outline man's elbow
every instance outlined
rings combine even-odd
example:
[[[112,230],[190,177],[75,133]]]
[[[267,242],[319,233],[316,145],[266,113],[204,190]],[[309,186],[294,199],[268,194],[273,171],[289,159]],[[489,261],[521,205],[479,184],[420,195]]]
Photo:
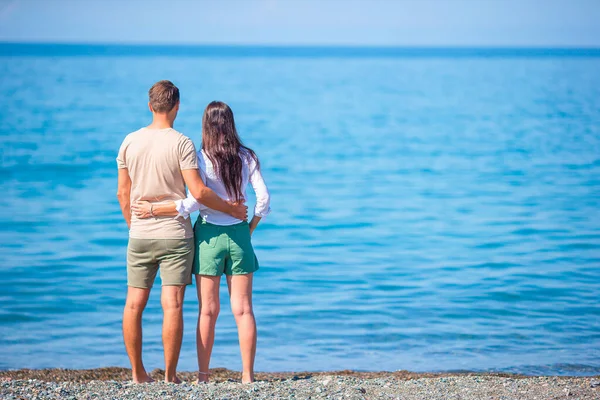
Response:
[[[129,196],[129,192],[127,191],[118,190],[116,195],[118,200],[123,201],[121,200],[126,200]]]
[[[206,187],[202,187],[204,188],[200,188],[192,194],[198,203],[203,203],[207,198],[211,190]]]

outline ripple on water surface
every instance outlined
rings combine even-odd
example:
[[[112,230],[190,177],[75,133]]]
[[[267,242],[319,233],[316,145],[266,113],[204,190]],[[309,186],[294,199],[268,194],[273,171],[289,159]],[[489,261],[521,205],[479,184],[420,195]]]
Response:
[[[147,122],[146,91],[151,82],[169,77],[182,88],[182,104],[176,127],[200,144],[201,112],[207,102],[221,98],[233,107],[241,136],[259,155],[271,191],[273,211],[252,237],[262,266],[255,279],[255,311],[260,329],[256,370],[478,370],[546,374],[591,375],[600,373],[600,284],[600,76],[599,58],[350,58],[153,58],[133,57],[4,57],[0,67],[0,94],[12,100],[0,109],[2,145],[0,172],[4,203],[0,210],[0,245],[4,270],[0,306],[0,368],[41,367],[87,368],[128,364],[122,343],[120,321],[125,294],[126,231],[116,200],[116,151],[124,136]],[[212,365],[240,369],[236,330],[224,285]],[[144,360],[150,369],[162,367],[161,314],[158,281],[144,317]],[[195,370],[196,295],[194,286],[188,288],[184,314],[186,324],[180,369]]]

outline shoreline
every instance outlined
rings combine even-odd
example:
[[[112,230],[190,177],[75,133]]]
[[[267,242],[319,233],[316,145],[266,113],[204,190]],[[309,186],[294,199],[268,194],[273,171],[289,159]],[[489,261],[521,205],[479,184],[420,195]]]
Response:
[[[351,377],[359,379],[366,379],[389,378],[400,380],[410,380],[426,378],[472,377],[491,377],[517,379],[539,378],[574,379],[583,379],[600,380],[600,374],[583,376],[575,375],[529,375],[505,372],[448,371],[444,372],[414,372],[406,370],[390,371],[370,371],[339,370],[335,371],[269,372],[255,372],[255,381],[272,381],[295,380],[317,378],[325,376],[346,377]],[[102,368],[82,369],[52,368],[40,369],[31,369],[25,368],[0,370],[0,380],[27,380],[31,379],[49,382],[75,382],[84,383],[92,381],[127,381],[131,379],[131,369],[123,367],[100,367]],[[216,383],[241,380],[241,372],[222,368],[210,368],[211,381]],[[196,371],[178,371],[178,375],[181,380],[190,383],[196,380]],[[164,379],[164,369],[154,369],[148,374],[157,381]]]
[[[407,380],[425,378],[440,378],[461,376],[498,377],[521,379],[532,377],[527,375],[498,372],[482,372],[464,371],[442,372],[414,372],[405,370],[393,371],[370,371],[339,370],[335,371],[269,372],[255,372],[255,381],[275,381],[309,379],[325,376],[350,377],[362,379],[391,378],[401,380]],[[75,382],[84,383],[92,381],[127,381],[131,379],[131,369],[123,367],[104,367],[89,369],[67,369],[61,368],[31,369],[25,368],[0,370],[0,380],[12,379],[23,380],[32,379],[49,382]],[[237,381],[241,380],[241,372],[222,368],[210,368],[211,381],[215,383]],[[196,372],[184,371],[178,371],[178,377],[183,381],[190,383],[194,382],[196,378]],[[164,369],[155,369],[148,373],[156,381],[164,380]],[[556,376],[560,378],[569,376]],[[600,379],[600,374],[596,377]]]
[[[178,372],[183,384],[163,383],[163,370],[155,369],[149,374],[157,381],[150,384],[135,384],[130,381],[130,368],[109,367],[84,370],[54,369],[31,370],[27,369],[0,371],[0,398],[27,399],[105,399],[196,399],[200,398],[237,399],[277,399],[281,398],[312,399],[398,399],[436,399],[459,398],[465,400],[509,398],[514,399],[600,399],[600,375],[580,377],[556,376],[532,376],[504,373],[450,372],[442,373],[418,373],[407,371],[385,372],[365,372],[353,371],[256,373],[256,382],[251,384],[240,384],[241,372],[219,368],[211,369],[211,382],[207,384],[194,384],[195,372]]]

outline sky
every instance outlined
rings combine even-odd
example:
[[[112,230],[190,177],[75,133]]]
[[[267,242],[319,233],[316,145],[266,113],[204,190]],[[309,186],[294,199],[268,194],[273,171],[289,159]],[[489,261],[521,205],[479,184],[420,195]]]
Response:
[[[119,43],[174,44],[304,45],[415,46],[529,46],[600,47],[600,0],[209,0],[0,0],[0,42]]]

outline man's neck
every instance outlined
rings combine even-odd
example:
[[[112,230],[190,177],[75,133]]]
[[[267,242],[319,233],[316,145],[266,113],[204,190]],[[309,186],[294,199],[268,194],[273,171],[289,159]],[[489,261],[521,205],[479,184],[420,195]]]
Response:
[[[175,122],[171,120],[165,115],[154,114],[152,123],[148,126],[148,128],[153,129],[162,129],[173,128],[173,123]]]

